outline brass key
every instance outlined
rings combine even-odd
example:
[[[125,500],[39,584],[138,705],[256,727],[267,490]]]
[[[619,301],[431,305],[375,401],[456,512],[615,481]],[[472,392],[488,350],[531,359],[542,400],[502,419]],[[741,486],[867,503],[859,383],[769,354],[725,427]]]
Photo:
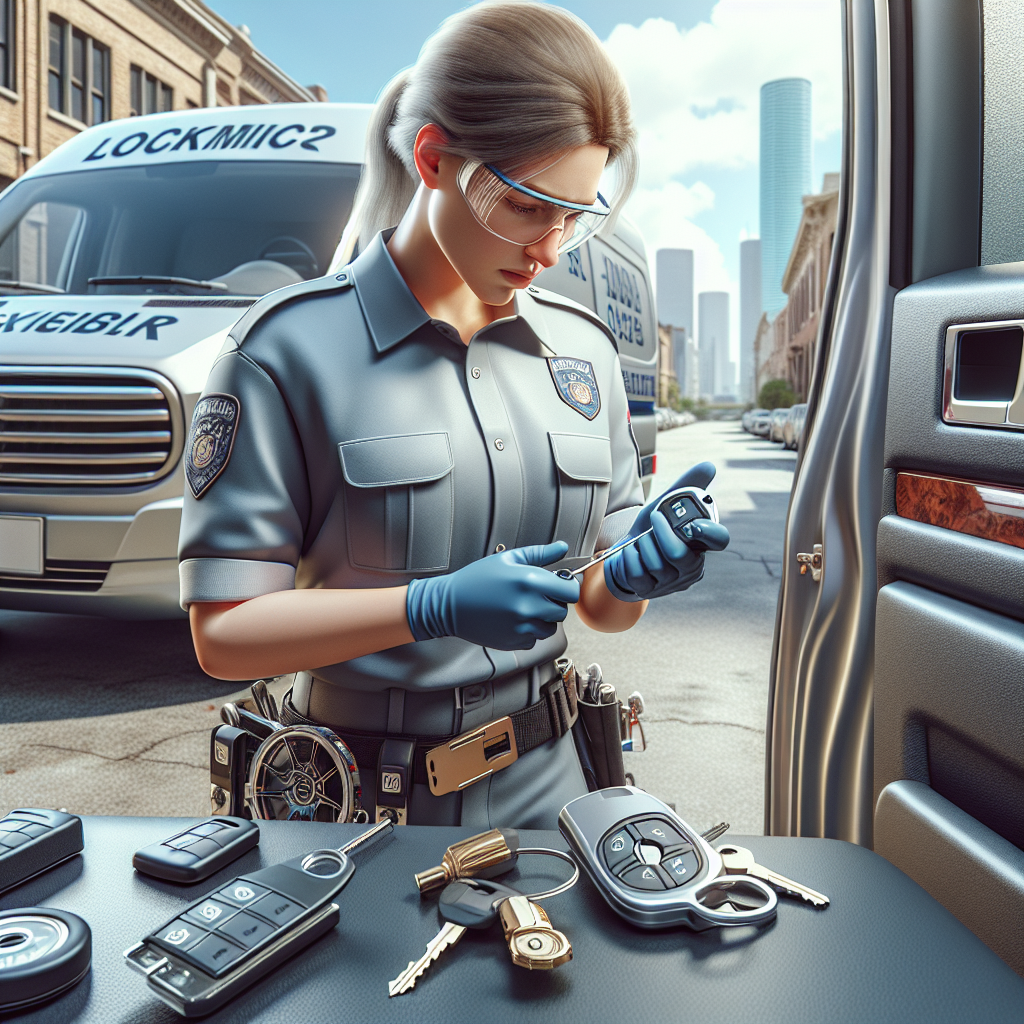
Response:
[[[567,962],[572,959],[572,945],[564,934],[553,928],[545,911],[524,896],[515,896],[502,901],[499,910],[499,915],[514,965],[533,970],[550,970]]]
[[[747,849],[729,844],[724,844],[716,849],[721,856],[727,874],[734,875],[746,874],[760,879],[784,894],[800,898],[816,906],[823,907],[828,906],[830,901],[825,895],[760,865],[755,862],[753,853]]]

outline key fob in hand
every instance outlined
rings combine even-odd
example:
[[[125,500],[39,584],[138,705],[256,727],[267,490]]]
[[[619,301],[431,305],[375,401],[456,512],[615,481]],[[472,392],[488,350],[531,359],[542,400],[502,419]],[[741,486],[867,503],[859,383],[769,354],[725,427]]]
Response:
[[[259,829],[255,822],[242,818],[226,816],[218,816],[184,830],[159,843],[141,849],[132,857],[135,870],[159,879],[186,884],[196,883],[210,876],[256,846],[259,841]]]
[[[84,843],[81,819],[74,815],[59,811],[35,808],[14,809],[0,821],[0,893],[51,868],[83,850]]]
[[[128,966],[145,976],[153,993],[185,1017],[208,1015],[334,927],[340,918],[339,907],[330,900],[348,883],[356,868],[351,859],[340,851],[322,850],[241,876],[187,906],[181,912],[124,953]]]
[[[683,487],[670,492],[658,503],[657,510],[664,515],[677,536],[689,543],[691,539],[682,531],[686,525],[700,519],[709,519],[714,522],[719,522],[719,514],[713,498],[709,493],[698,487]]]

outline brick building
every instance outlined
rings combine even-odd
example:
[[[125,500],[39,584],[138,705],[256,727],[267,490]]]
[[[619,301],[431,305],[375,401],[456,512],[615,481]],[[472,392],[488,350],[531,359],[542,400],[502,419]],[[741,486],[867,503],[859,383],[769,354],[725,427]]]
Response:
[[[772,322],[763,315],[755,339],[755,364],[757,368],[757,390],[770,379],[785,378],[802,401],[806,399],[813,367],[821,306],[824,295],[837,218],[839,174],[825,174],[821,194],[803,196],[803,210],[796,236],[782,280],[782,289],[787,297],[787,304]]]
[[[77,132],[99,122],[141,114],[206,106],[325,100],[327,94],[318,86],[303,88],[257,51],[243,28],[234,27],[197,0],[0,0],[0,187],[6,185]]]

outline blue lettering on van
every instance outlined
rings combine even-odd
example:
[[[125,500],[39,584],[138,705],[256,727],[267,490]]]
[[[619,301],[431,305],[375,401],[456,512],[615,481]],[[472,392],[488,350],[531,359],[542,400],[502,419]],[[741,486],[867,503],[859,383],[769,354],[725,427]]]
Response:
[[[622,376],[627,396],[655,398],[655,376],[622,369]]]
[[[4,332],[12,332],[15,326],[26,319],[30,320],[46,314],[40,314],[35,311],[21,314],[12,313],[4,326]],[[23,329],[27,329],[30,324],[23,325]]]
[[[75,311],[61,311],[50,316],[40,321],[36,327],[36,331],[42,333],[51,333],[56,332],[67,323],[65,319],[69,317],[73,319],[75,316]]]
[[[180,127],[166,128],[149,138],[148,132],[135,132],[115,142],[112,149],[107,149],[114,140],[111,136],[104,137],[90,153],[83,158],[83,162],[98,161],[110,156],[120,158],[140,152],[150,157],[166,151],[175,152],[185,147],[188,151],[227,149],[259,149],[265,141],[273,149],[289,148],[298,141],[301,148],[320,153],[318,144],[336,135],[338,130],[333,126],[320,124],[307,129],[304,124],[295,123],[280,127],[276,124],[216,125],[194,126],[185,130]],[[570,272],[585,279],[577,253],[570,253]],[[204,133],[214,132],[214,136],[203,139]],[[308,132],[306,139],[299,138]]]
[[[312,135],[307,139],[301,142],[301,148],[319,152],[318,146],[315,144],[329,138],[336,134],[336,130],[333,126],[323,125],[316,125],[309,130],[314,133],[319,132],[319,135]]]
[[[106,329],[121,319],[121,314],[116,312],[105,312],[95,315],[79,326],[74,328],[73,333],[91,334],[100,332]]]
[[[600,277],[605,281],[607,303],[605,317],[606,322],[618,340],[643,347],[645,342],[642,317],[641,287],[636,274],[624,265],[602,255],[604,270]]]
[[[233,125],[225,125],[201,148],[205,150],[218,148],[218,144],[223,149],[244,147],[247,137],[257,126],[247,124],[235,130]]]
[[[169,140],[157,149],[156,145],[159,140],[169,135],[181,135],[181,128],[168,128],[156,134],[147,144],[144,149],[145,153],[150,154],[162,152],[172,144],[172,140]]]
[[[132,154],[142,146],[148,138],[148,133],[144,132],[138,132],[130,135],[118,142],[111,152],[111,156],[120,157]],[[133,140],[139,140],[130,148],[126,148],[127,144],[133,142]]]
[[[273,148],[286,148],[298,140],[293,138],[283,142],[279,141],[285,132],[297,130],[299,132],[305,132],[305,125],[297,124],[292,124],[279,129],[269,140],[269,145]]]
[[[131,321],[135,319],[138,315],[137,313],[133,313],[123,319],[120,323],[106,332],[108,336],[115,336],[119,335],[125,326]]]
[[[202,127],[195,126],[189,129],[172,147],[172,151],[176,151],[183,147],[187,142],[189,150],[193,151],[199,149],[198,144],[199,136],[205,132],[216,129],[216,124]]]
[[[177,317],[162,315],[156,315],[136,326],[128,332],[127,337],[131,337],[145,329],[147,340],[157,340],[158,336],[157,332],[160,327],[164,327],[177,322]]]
[[[587,279],[583,271],[579,249],[574,249],[567,252],[568,260],[568,271],[570,275],[578,277],[585,282]]]

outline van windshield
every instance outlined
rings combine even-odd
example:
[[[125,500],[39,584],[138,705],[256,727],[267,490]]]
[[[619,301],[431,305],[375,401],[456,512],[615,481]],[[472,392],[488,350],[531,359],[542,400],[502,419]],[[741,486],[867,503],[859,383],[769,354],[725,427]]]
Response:
[[[0,294],[33,293],[113,294],[165,293],[254,295],[325,274],[350,213],[360,165],[304,162],[205,161],[140,167],[83,171],[25,180],[12,187],[0,202]]]

